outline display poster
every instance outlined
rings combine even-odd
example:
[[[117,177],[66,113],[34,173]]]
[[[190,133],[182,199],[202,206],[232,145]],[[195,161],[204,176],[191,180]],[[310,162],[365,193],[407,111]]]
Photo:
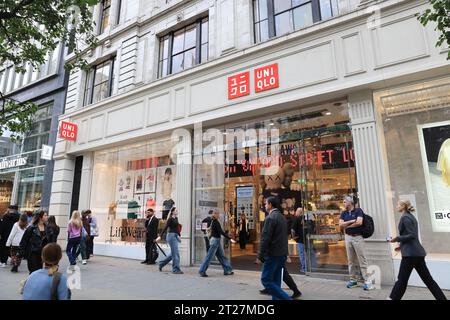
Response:
[[[158,218],[166,219],[168,212],[172,206],[176,204],[175,194],[176,196],[176,166],[164,166],[157,168],[156,193],[156,213]]]
[[[146,168],[145,171],[144,181],[145,185],[144,189],[147,194],[147,192],[154,193],[156,192],[156,168]]]
[[[133,178],[134,176],[132,171],[126,171],[120,174],[119,173],[116,183],[116,195],[117,205],[116,214],[116,218],[120,218],[123,219],[127,218],[128,208],[128,204],[133,198]]]
[[[206,166],[202,167],[200,165],[197,169],[195,177],[196,177],[196,193],[195,197],[196,201],[196,216],[199,221],[199,230],[206,230],[206,225],[202,221],[209,216],[209,211],[212,210],[219,209],[219,204],[223,203],[223,192],[218,191],[215,187],[223,184],[223,177],[221,177],[222,167],[220,166]]]
[[[2,213],[6,211],[10,204],[11,200],[12,193],[13,187],[13,183],[12,181],[4,180],[0,180],[0,212]]]
[[[145,170],[135,170],[134,173],[134,192],[135,194],[139,194],[144,192],[144,184]]]
[[[255,229],[255,220],[253,206],[253,192],[254,194],[253,186],[240,186],[236,188],[236,200],[237,218],[239,222],[240,215],[243,213],[245,214],[249,225],[249,229]]]
[[[426,181],[427,191],[433,232],[450,232],[450,121],[447,121],[419,126],[419,132],[423,165]]]

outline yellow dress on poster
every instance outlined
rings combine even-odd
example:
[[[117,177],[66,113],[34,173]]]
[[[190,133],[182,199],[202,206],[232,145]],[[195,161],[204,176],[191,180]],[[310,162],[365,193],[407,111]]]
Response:
[[[443,144],[442,144],[439,152],[437,166],[437,170],[442,171],[442,178],[444,182],[445,182],[447,186],[450,186],[450,138],[445,140]]]

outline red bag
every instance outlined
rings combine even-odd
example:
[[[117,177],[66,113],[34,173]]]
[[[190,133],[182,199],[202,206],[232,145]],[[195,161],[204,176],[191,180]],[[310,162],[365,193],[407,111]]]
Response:
[[[178,230],[178,232],[181,236],[182,226],[181,224],[178,224],[177,228]]]

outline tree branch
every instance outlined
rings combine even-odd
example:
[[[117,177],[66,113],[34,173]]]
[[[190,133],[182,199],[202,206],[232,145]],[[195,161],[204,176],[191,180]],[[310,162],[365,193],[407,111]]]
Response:
[[[23,0],[10,12],[0,12],[0,20],[5,20],[20,17],[16,15],[22,8],[34,2],[34,0]]]

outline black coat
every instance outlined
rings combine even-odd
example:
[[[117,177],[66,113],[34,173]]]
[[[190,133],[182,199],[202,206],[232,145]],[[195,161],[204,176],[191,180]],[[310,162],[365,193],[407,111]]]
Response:
[[[274,209],[267,217],[264,222],[264,226],[262,231],[260,243],[260,248],[258,256],[259,259],[263,259],[265,255],[266,256],[288,256],[288,247],[287,224],[286,219],[283,215],[278,209]]]
[[[41,236],[38,225],[30,225],[26,230],[24,234],[20,243],[19,253],[23,257],[28,257],[34,252],[40,252],[46,244],[51,243],[49,242],[54,242],[55,238],[53,231],[49,226],[45,226],[45,234],[43,238]]]
[[[20,214],[16,212],[8,212],[1,218],[0,225],[0,242],[2,243],[6,243],[10,233],[15,223],[19,220],[20,216]]]
[[[158,233],[159,219],[155,216],[154,215],[152,219],[151,217],[151,223],[149,218],[145,223],[147,234],[147,240],[154,240],[158,237]]]
[[[404,213],[400,219],[398,227],[400,235],[396,238],[397,242],[400,242],[400,248],[402,257],[425,257],[426,255],[425,249],[422,246],[419,241],[418,230],[418,224],[416,218],[412,214],[408,213]]]

